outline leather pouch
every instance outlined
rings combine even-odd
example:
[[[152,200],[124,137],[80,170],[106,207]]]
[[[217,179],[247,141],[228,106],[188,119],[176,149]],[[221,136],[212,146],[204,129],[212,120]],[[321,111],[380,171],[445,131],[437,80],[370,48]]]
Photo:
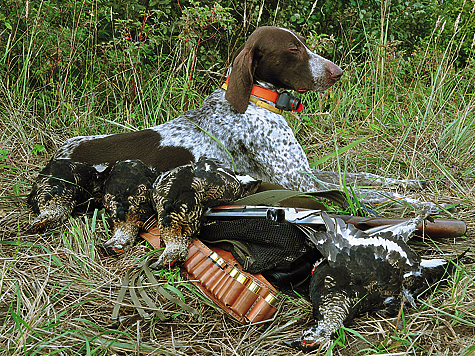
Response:
[[[261,274],[252,274],[242,271],[242,267],[230,252],[221,249],[217,247],[208,247],[198,239],[194,239],[190,245],[187,258],[181,268],[183,274],[208,297],[231,316],[242,323],[247,324],[270,320],[276,311],[277,291]],[[141,236],[152,244],[153,248],[159,248],[161,243],[159,231],[156,226],[146,232],[142,232]]]

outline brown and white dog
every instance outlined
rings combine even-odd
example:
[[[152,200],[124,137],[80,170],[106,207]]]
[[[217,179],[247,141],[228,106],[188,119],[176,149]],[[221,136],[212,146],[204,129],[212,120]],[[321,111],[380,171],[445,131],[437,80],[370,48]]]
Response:
[[[248,101],[255,83],[278,92],[289,89],[303,93],[310,90],[322,91],[333,85],[344,73],[338,66],[310,51],[302,37],[288,30],[274,27],[261,27],[254,32],[240,50],[233,63],[227,90],[219,89],[207,97],[200,108],[188,111],[175,119],[158,126],[139,131],[110,135],[71,137],[58,151],[52,159],[66,158],[91,165],[100,171],[118,161],[137,158],[160,173],[196,160],[205,155],[218,159],[231,167],[231,158],[218,141],[230,152],[238,171],[246,173],[268,182],[280,184],[288,189],[315,190],[315,180],[299,171],[311,172],[305,154],[283,116]],[[213,135],[217,141],[208,135],[205,131]]]
[[[280,93],[287,89],[301,93],[326,90],[339,80],[343,73],[340,67],[310,51],[303,37],[289,30],[275,27],[262,27],[255,30],[239,50],[232,64],[227,91],[220,88],[207,97],[200,108],[188,111],[175,119],[160,125],[143,130],[112,135],[79,136],[69,139],[58,151],[52,159],[66,158],[91,165],[100,171],[118,161],[137,158],[159,173],[199,159],[203,155],[215,158],[231,166],[231,158],[224,148],[231,154],[238,172],[246,173],[264,181],[279,184],[286,188],[304,191],[321,189],[316,180],[303,172],[316,173],[309,166],[306,155],[282,115],[277,114],[250,101],[251,91],[255,85]],[[355,178],[366,179],[362,185],[407,184],[406,182],[363,173]],[[337,183],[340,179],[333,173],[329,179],[330,183]],[[365,196],[367,202],[376,197]],[[203,131],[213,134],[215,139]]]

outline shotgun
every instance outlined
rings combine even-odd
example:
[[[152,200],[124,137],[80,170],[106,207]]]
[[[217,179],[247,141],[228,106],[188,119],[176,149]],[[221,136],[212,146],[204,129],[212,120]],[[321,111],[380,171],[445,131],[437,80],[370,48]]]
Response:
[[[324,226],[324,222],[320,215],[321,210],[313,210],[292,208],[257,206],[232,205],[220,206],[209,209],[205,214],[206,219],[211,220],[227,220],[251,218],[263,218],[281,222],[286,222],[303,225],[311,226],[320,225]],[[465,222],[457,220],[444,220],[426,221],[425,226],[419,225],[416,234],[420,235],[424,234],[432,238],[452,238],[464,236],[467,230],[467,226]],[[348,224],[351,224],[362,230],[367,230],[389,225],[395,225],[406,221],[409,219],[400,219],[361,217],[345,215],[327,214],[331,217],[340,218]]]

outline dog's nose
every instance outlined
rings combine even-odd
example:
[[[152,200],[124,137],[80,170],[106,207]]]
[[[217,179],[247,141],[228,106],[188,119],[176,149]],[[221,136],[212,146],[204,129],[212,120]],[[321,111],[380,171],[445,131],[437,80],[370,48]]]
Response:
[[[335,81],[340,79],[343,74],[343,70],[338,66],[335,64],[331,62],[329,62],[327,68],[328,72],[329,70],[330,75]]]

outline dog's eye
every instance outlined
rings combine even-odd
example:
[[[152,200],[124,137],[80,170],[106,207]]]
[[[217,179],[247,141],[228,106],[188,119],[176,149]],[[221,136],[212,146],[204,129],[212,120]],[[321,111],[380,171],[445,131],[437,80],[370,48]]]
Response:
[[[292,53],[297,53],[299,52],[299,48],[295,47],[290,47],[292,48],[288,48],[288,51]]]

